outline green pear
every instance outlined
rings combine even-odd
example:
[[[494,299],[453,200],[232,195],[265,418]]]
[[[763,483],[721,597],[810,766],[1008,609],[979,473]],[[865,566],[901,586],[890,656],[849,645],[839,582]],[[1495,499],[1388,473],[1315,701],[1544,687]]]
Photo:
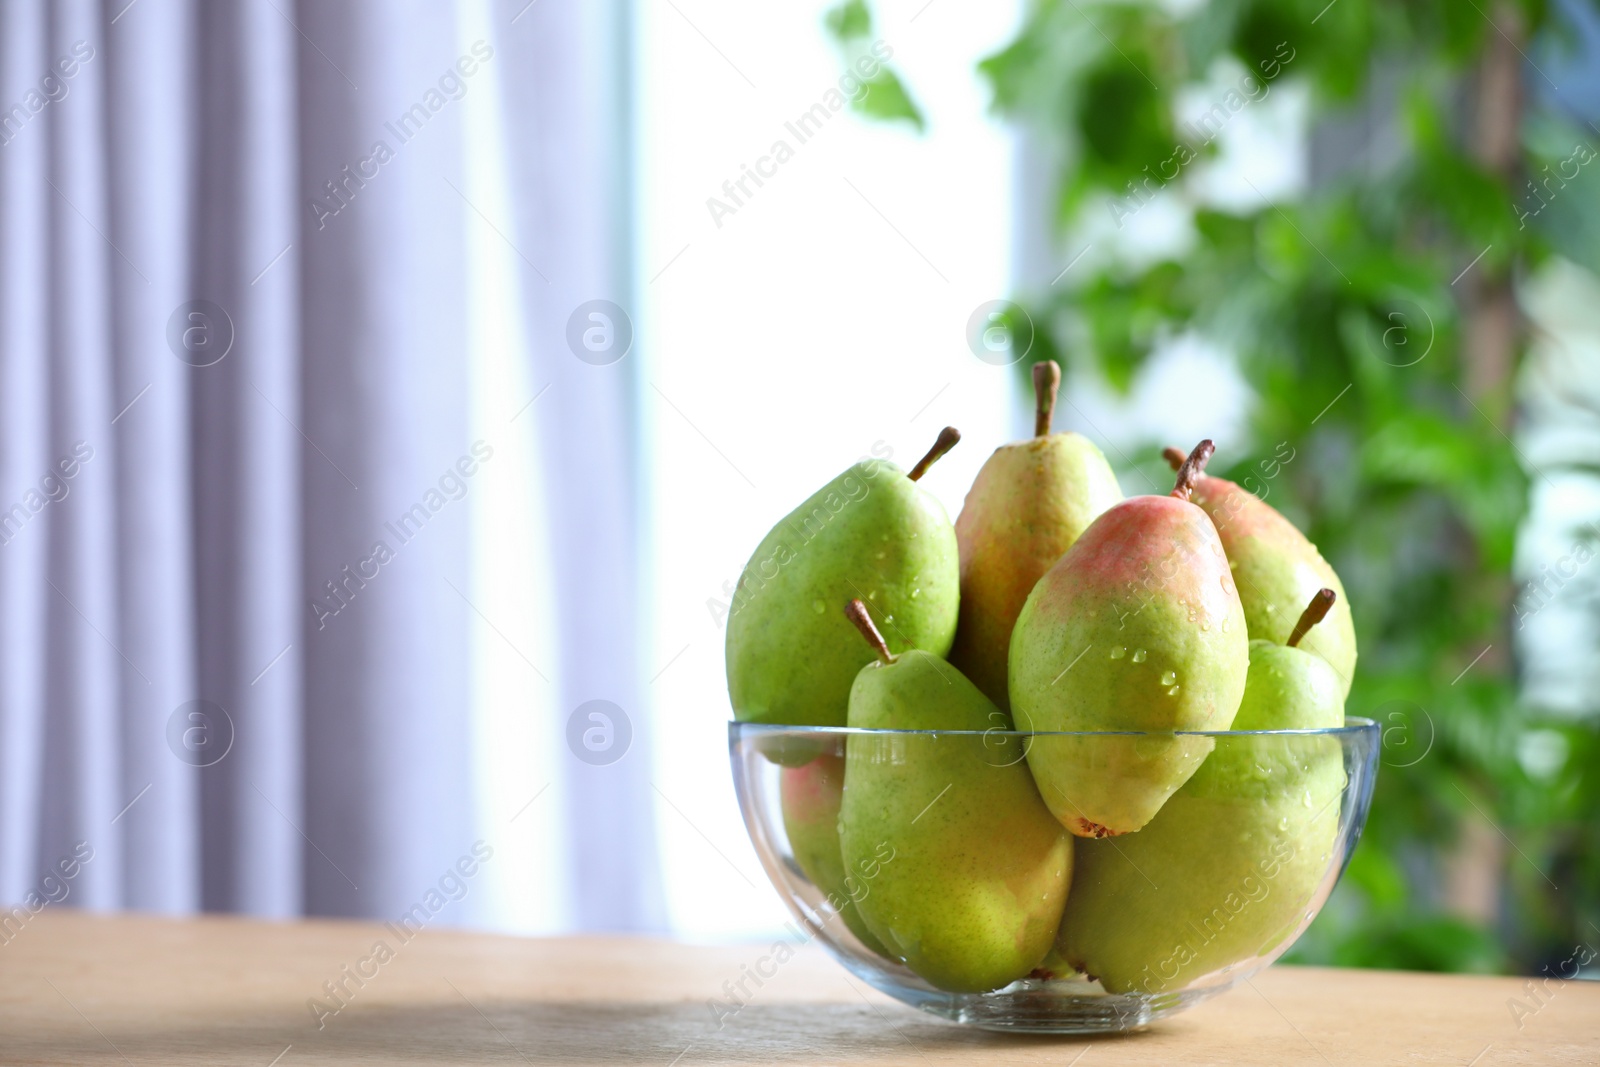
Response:
[[[1113,842],[1080,842],[1074,882],[1058,940],[1059,955],[1097,978],[1109,992],[1155,994],[1185,986],[1203,975],[1268,953],[1298,933],[1331,870],[1344,777],[1341,745],[1333,735],[1268,736],[1220,736],[1212,755],[1139,833]],[[1342,682],[1326,660],[1295,647],[1251,640],[1248,682],[1234,726],[1240,730],[1312,730],[1343,726]],[[1324,590],[1306,613],[1308,627],[1334,601],[1332,590]]]
[[[940,990],[978,992],[1000,988],[1033,972],[1051,949],[1071,879],[1073,842],[1041,801],[1008,718],[953,666],[920,649],[892,655],[858,599],[848,611],[878,657],[858,674],[849,697],[849,726],[864,730],[972,731],[964,734],[853,734],[848,738],[839,834],[845,866],[859,882],[856,909],[890,954]]]
[[[780,772],[780,796],[785,828],[794,859],[811,882],[825,894],[828,903],[862,944],[879,955],[889,955],[861,918],[852,898],[865,891],[859,877],[846,872],[841,850],[838,827],[844,780],[845,758],[842,752],[828,752],[800,767],[784,767]]]
[[[1254,493],[1233,482],[1211,475],[1197,479],[1192,499],[1211,516],[1221,538],[1238,588],[1250,637],[1284,644],[1306,600],[1322,587],[1333,589],[1338,597],[1333,610],[1304,646],[1327,660],[1343,681],[1342,695],[1348,696],[1357,657],[1353,618],[1339,577],[1313,543],[1279,512]],[[1182,454],[1171,447],[1163,452],[1169,463],[1181,462]]]
[[[949,660],[1002,709],[1009,709],[1007,666],[1011,633],[1020,612],[1031,590],[1096,517],[1123,498],[1119,483],[1098,447],[1080,434],[1049,432],[1061,370],[1053,360],[1032,367],[1037,405],[1034,438],[998,447],[979,471],[955,524],[961,567],[959,620]]]
[[[844,726],[852,681],[873,655],[833,605],[858,596],[880,613],[895,651],[919,648],[943,657],[951,645],[958,615],[959,563],[954,530],[941,504],[915,483],[930,465],[959,441],[959,433],[947,426],[932,449],[907,475],[888,461],[866,460],[849,467],[774,526],[755,551],[740,578],[727,621],[726,668],[731,703],[737,720],[790,725]]]
[[[1019,615],[1009,652],[1011,705],[1018,727],[1025,731],[1131,731],[1139,737],[1032,737],[1027,760],[1047,804],[1066,827],[1081,837],[1102,837],[1139,831],[1205,759],[1213,743],[1205,736],[1172,736],[1170,732],[1226,730],[1232,722],[1244,690],[1249,653],[1243,612],[1217,532],[1207,514],[1188,500],[1191,486],[1214,448],[1208,439],[1187,458],[1171,496],[1138,496],[1117,504],[1098,517],[1033,589]]]

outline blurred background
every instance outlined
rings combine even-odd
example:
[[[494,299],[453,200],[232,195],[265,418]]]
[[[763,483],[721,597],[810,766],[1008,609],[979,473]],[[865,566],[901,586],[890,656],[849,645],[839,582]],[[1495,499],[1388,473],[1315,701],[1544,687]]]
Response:
[[[714,0],[465,0],[327,5],[289,0],[9,0],[0,6],[0,899],[19,907],[395,918],[476,847],[493,855],[434,921],[509,932],[650,931],[703,941],[761,937],[788,918],[747,843],[727,771],[723,623],[742,564],[770,525],[841,468],[869,453],[913,461],[949,423],[965,441],[924,480],[953,516],[992,447],[1029,432],[1028,366],[1053,357],[1067,370],[1057,422],[1099,442],[1130,494],[1168,487],[1160,446],[1216,439],[1215,469],[1258,493],[1304,528],[1344,578],[1362,645],[1348,710],[1384,727],[1383,767],[1368,829],[1339,889],[1290,958],[1359,966],[1565,975],[1600,939],[1600,409],[1600,14],[1590,0],[1127,0],[886,0],[751,6]],[[67,883],[49,872],[92,853]]]

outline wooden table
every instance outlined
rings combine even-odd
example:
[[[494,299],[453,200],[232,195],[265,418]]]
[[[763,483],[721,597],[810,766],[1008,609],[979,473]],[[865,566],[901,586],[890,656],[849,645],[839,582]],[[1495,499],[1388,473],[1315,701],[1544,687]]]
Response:
[[[566,1064],[676,1065],[815,1062],[926,1065],[942,1062],[998,1064],[1314,1064],[1325,1067],[1383,1064],[1497,1065],[1600,1063],[1600,982],[1555,982],[1517,1026],[1507,1001],[1535,1005],[1522,980],[1277,967],[1210,1003],[1138,1034],[1118,1037],[1054,1038],[992,1034],[957,1026],[898,1005],[855,980],[813,946],[799,951],[719,1032],[706,1002],[768,950],[763,946],[687,946],[657,939],[610,937],[534,940],[427,929],[404,944],[385,926],[344,922],[264,923],[230,919],[168,920],[138,916],[100,917],[47,909],[0,947],[0,1064],[241,1064],[259,1067],[333,1063]],[[343,980],[349,1004],[318,1022],[309,999],[333,1005],[322,984]],[[397,950],[382,962],[371,953],[380,938]],[[372,974],[360,986],[344,967]]]

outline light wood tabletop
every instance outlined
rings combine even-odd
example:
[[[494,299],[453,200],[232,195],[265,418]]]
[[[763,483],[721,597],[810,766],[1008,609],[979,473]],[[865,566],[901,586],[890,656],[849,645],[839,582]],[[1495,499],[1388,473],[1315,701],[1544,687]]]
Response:
[[[319,921],[280,924],[221,918],[179,920],[46,910],[0,944],[0,1064],[234,1064],[285,1067],[327,1063],[554,1064],[677,1065],[810,1062],[926,1065],[937,1062],[1020,1064],[1315,1064],[1325,1067],[1387,1064],[1468,1066],[1600,1063],[1600,983],[1512,979],[1276,967],[1214,1000],[1135,1035],[1056,1039],[986,1033],[923,1015],[875,993],[813,946],[803,948],[718,1029],[708,1002],[770,950],[767,945],[699,946],[632,937],[525,939],[428,929],[403,942],[385,925]],[[331,999],[323,983],[342,984],[347,994]]]

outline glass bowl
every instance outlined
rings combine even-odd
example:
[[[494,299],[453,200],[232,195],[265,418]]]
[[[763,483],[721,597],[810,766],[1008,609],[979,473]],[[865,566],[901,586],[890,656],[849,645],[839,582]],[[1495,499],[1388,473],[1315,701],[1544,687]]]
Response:
[[[1380,730],[1370,719],[1348,718],[1340,729],[1157,734],[875,730],[729,723],[730,757],[745,824],[767,874],[803,928],[857,977],[910,1006],[983,1029],[1093,1034],[1138,1029],[1216,995],[1265,968],[1289,948],[1324,905],[1358,841],[1373,791]],[[1026,768],[1034,763],[1128,772],[1129,766],[1197,767],[1138,832],[1059,844],[1056,827]]]

